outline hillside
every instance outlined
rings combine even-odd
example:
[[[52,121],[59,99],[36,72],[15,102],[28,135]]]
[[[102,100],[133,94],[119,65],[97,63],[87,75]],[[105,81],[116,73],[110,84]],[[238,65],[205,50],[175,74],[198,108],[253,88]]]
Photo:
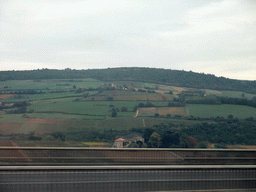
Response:
[[[68,69],[62,70],[46,69],[26,71],[0,71],[0,81],[11,80],[26,80],[49,79],[71,79],[88,78],[92,78],[97,79],[103,81],[131,81],[148,82],[176,86],[193,88],[206,89],[222,90],[239,91],[243,91],[249,93],[256,93],[256,81],[237,80],[221,77],[217,77],[211,74],[206,74],[191,72],[175,70],[166,69],[146,68],[109,68],[107,69],[99,69],[77,70]]]
[[[31,76],[36,71],[22,72],[9,72],[9,74],[22,74],[15,79],[29,77],[31,80],[10,80],[0,81],[0,140],[11,140],[18,145],[27,146],[89,146],[104,143],[108,146],[112,146],[113,141],[118,137],[137,135],[141,135],[145,140],[143,147],[205,147],[211,146],[224,147],[235,144],[250,145],[255,145],[256,115],[256,94],[246,93],[242,91],[220,91],[208,89],[193,89],[148,82],[135,81],[131,79],[127,80],[123,72],[123,76],[114,76],[113,71],[121,69],[100,70],[90,75],[94,76],[105,73],[105,77],[91,78],[72,78],[68,75],[63,79],[50,79],[54,73],[59,75],[77,73],[81,75],[83,71],[67,70],[38,70],[37,80]],[[149,74],[142,77],[144,69],[138,69],[137,78],[149,79]],[[153,145],[149,139],[156,136],[160,142]],[[130,147],[142,147],[142,145],[135,144]],[[127,69],[127,74],[131,73],[131,69]],[[49,75],[44,79],[40,79],[44,75]],[[157,69],[149,69],[149,71],[157,71]],[[135,73],[130,76],[136,77]]]

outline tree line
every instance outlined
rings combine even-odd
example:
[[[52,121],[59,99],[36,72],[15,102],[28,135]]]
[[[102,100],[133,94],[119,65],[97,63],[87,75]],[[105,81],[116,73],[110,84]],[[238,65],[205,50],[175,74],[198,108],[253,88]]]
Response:
[[[67,132],[58,132],[52,133],[53,138],[63,141],[68,140],[84,142],[106,142],[113,143],[115,139],[126,135],[137,134],[143,137],[145,141],[144,145],[137,143],[130,146],[133,147],[163,148],[193,148],[197,147],[202,148],[206,148],[210,143],[214,143],[218,147],[224,148],[227,145],[233,145],[237,144],[248,145],[256,145],[256,120],[249,118],[243,121],[238,120],[230,115],[229,118],[223,118],[219,117],[215,122],[211,123],[204,122],[192,125],[176,125],[171,123],[155,125],[151,128],[134,128],[127,130],[117,130],[107,129],[99,131],[92,129],[85,129],[73,127],[69,128]]]

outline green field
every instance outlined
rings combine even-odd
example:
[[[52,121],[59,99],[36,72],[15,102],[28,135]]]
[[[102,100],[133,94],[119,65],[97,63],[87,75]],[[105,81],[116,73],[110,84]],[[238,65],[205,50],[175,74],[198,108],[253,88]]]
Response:
[[[3,122],[24,122],[27,120],[24,118],[22,118],[22,114],[2,114],[4,115],[0,115],[0,123]]]
[[[37,118],[50,119],[54,118],[52,119],[75,119],[79,120],[88,119],[105,119],[105,117],[103,116],[94,116],[78,115],[80,114],[76,115],[71,114],[55,113],[32,113],[30,114],[26,114],[31,118]]]
[[[95,99],[93,100],[101,101],[108,100],[108,97],[112,97],[114,101],[172,101],[174,97],[174,96],[169,94],[165,94],[165,95],[157,93],[139,92],[132,91],[116,90],[110,90],[112,91],[107,90],[100,93],[100,94],[93,97]],[[84,100],[92,100],[92,97],[89,97]]]
[[[32,102],[30,106],[27,107],[29,111],[29,109],[34,109],[35,113],[30,115],[34,116],[43,116],[38,113],[39,112],[44,112],[44,114],[57,112],[61,112],[76,116],[79,115],[91,116],[90,115],[97,117],[108,116],[112,115],[111,114],[113,106],[119,109],[118,116],[133,116],[136,114],[135,113],[131,111],[133,110],[134,106],[138,105],[138,102],[130,101],[75,101],[75,98],[60,98],[62,99],[41,100]],[[66,115],[58,114],[57,117],[55,113],[55,117],[62,118],[69,117]],[[121,107],[126,107],[128,108],[128,112],[121,112]],[[75,118],[77,117],[73,117],[71,118]]]
[[[210,105],[196,104],[192,104],[188,106],[190,116],[191,115],[197,117],[205,117],[205,118],[221,116],[227,118],[227,116],[231,114],[235,117],[237,118],[244,119],[249,117],[253,117],[256,118],[256,108],[251,107],[247,106],[233,105],[226,104],[220,105]]]
[[[237,98],[241,98],[252,99],[255,95],[256,97],[256,94],[245,93],[240,91],[222,91],[222,94],[220,96],[228,97]],[[244,97],[242,97],[242,94],[244,94]]]
[[[150,83],[136,82],[134,81],[114,81],[113,83],[118,86],[125,85],[132,88],[146,88],[144,87],[155,88],[157,85],[158,84]]]
[[[72,89],[73,85],[74,85],[78,88],[96,88],[103,84],[101,81],[89,78],[85,78],[87,79],[75,79],[71,81],[72,80],[64,79],[51,79],[35,81],[33,80],[14,80],[4,81],[0,82],[0,86],[3,87],[8,86],[8,88],[13,89],[47,89],[45,88],[59,90],[68,88]],[[62,86],[57,86],[57,85],[61,85]],[[69,85],[64,85],[67,84]]]
[[[59,98],[72,97],[83,97],[83,94],[88,93],[89,95],[93,95],[98,93],[98,91],[85,91],[85,92],[77,94],[73,92],[69,92],[55,93],[48,93],[50,92],[43,94],[27,94],[21,95],[25,98],[23,99],[34,100],[51,99]],[[9,98],[9,100],[12,100],[12,98]],[[6,101],[8,101],[7,98]]]

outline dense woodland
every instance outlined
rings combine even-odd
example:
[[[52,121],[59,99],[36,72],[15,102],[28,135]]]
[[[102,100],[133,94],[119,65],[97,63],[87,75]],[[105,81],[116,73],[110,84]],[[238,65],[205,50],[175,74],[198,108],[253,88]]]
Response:
[[[191,71],[183,71],[166,69],[146,68],[110,68],[106,69],[99,69],[77,70],[67,69],[63,70],[43,69],[39,70],[23,71],[0,71],[0,81],[11,80],[22,80],[53,79],[71,79],[88,78],[92,78],[97,79],[103,81],[132,81],[147,82],[163,84],[184,87],[207,89],[221,90],[242,91],[249,93],[256,93],[256,81],[235,80],[222,77],[217,77],[211,74],[196,73]]]

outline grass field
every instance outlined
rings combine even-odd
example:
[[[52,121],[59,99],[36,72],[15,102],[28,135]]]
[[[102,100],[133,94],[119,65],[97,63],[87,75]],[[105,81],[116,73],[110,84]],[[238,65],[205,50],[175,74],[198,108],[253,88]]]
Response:
[[[251,107],[247,106],[231,105],[226,104],[220,105],[207,105],[193,104],[188,106],[189,114],[194,116],[197,117],[207,117],[205,118],[221,116],[227,118],[227,116],[231,114],[235,117],[242,119],[250,117],[252,117],[256,118],[256,108]]]
[[[222,92],[221,96],[228,97],[239,98],[243,98],[242,95],[243,94],[244,94],[244,98],[248,99],[252,99],[252,97],[256,96],[256,94],[245,93],[240,91],[222,91]]]
[[[26,121],[26,119],[22,117],[22,114],[4,114],[0,116],[0,123],[7,122],[15,122],[22,123]]]
[[[56,88],[56,82],[53,81],[55,80],[41,80],[40,82],[36,82],[32,80],[10,80],[8,81],[0,82],[0,85],[3,86],[8,86],[8,88],[13,89],[45,89],[46,87],[50,89]]]
[[[90,119],[94,119],[105,118],[106,116],[110,116],[112,112],[112,108],[119,109],[118,117],[132,117],[136,114],[133,112],[133,108],[138,105],[142,101],[89,101],[75,101],[74,102],[75,98],[57,98],[59,99],[39,100],[32,102],[30,106],[29,105],[27,110],[34,109],[35,113],[27,114],[31,117],[48,118],[72,118],[81,119],[85,118]],[[153,104],[157,106],[162,106],[164,107],[168,105],[168,101],[154,101]],[[121,112],[122,107],[126,107],[128,110],[128,112]],[[143,102],[146,103],[146,101]]]
[[[30,109],[34,109],[36,113],[37,112],[43,112],[47,113],[52,112],[60,112],[72,114],[89,115],[87,114],[94,115],[104,115],[108,114],[108,110],[107,105],[106,103],[102,103],[100,106],[99,103],[90,101],[88,102],[84,101],[82,102],[78,101],[74,101],[74,98],[64,98],[66,99],[61,99],[45,100],[38,102],[33,102],[32,105],[27,108]]]
[[[173,100],[174,97],[171,95],[166,94],[166,95],[161,94],[157,93],[138,92],[129,91],[114,90],[116,91],[104,91],[99,95],[95,96],[94,99],[95,100],[99,101],[108,100],[108,97],[113,97],[113,100],[120,101],[169,101]],[[91,100],[93,99],[89,97],[84,100]]]
[[[138,116],[154,116],[157,112],[160,115],[162,115],[167,116],[165,115],[170,114],[172,116],[178,115],[182,116],[186,116],[188,115],[186,111],[185,107],[153,107],[151,108],[139,108]]]
[[[53,119],[51,118],[60,119],[75,119],[79,120],[88,119],[105,119],[105,117],[103,116],[86,116],[81,114],[81,115],[64,114],[62,113],[32,113],[27,115],[31,118],[40,118]]]
[[[8,88],[13,89],[46,89],[44,88],[53,89],[59,89],[72,88],[74,84],[78,88],[96,88],[103,84],[101,81],[89,78],[85,78],[87,79],[74,79],[73,82],[70,82],[70,80],[64,79],[49,79],[36,81],[32,80],[12,80],[0,82],[0,85],[1,87],[8,86]],[[61,85],[63,86],[57,86],[57,84]],[[64,85],[64,84],[69,84],[65,86]]]
[[[85,92],[77,94],[73,92],[69,92],[55,93],[48,93],[50,92],[43,94],[26,94],[22,95],[23,99],[31,100],[35,100],[50,99],[62,98],[69,97],[83,97],[83,94],[88,93],[89,95],[93,95],[99,92],[95,91],[85,91]]]
[[[134,112],[132,112],[134,106],[138,105],[138,102],[130,101],[77,101],[73,101],[76,99],[72,98],[62,98],[60,99],[44,100],[32,102],[32,106],[28,106],[28,110],[33,108],[36,113],[30,114],[33,117],[39,116],[42,117],[42,115],[51,113],[55,114],[55,118],[57,113],[59,118],[65,118],[66,114],[74,115],[77,116],[81,115],[88,116],[110,116],[112,112],[112,106],[119,109],[118,115],[125,116],[134,116]],[[127,107],[129,112],[121,112],[121,107]],[[62,117],[60,113],[64,113]],[[41,114],[37,112],[45,113]]]

